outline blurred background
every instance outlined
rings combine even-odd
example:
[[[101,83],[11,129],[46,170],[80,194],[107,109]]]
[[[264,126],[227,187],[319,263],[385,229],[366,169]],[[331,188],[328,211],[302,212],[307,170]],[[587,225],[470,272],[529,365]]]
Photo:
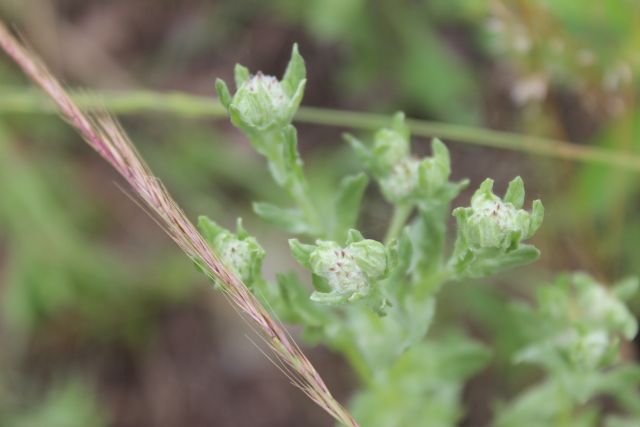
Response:
[[[18,31],[68,86],[105,90],[181,91],[214,99],[214,78],[231,80],[234,63],[280,76],[287,62],[292,44],[298,41],[310,75],[303,105],[389,114],[402,109],[410,117],[542,136],[627,153],[636,170],[601,163],[560,160],[446,140],[453,156],[454,179],[470,177],[474,189],[485,176],[493,177],[500,192],[514,175],[523,175],[530,199],[542,198],[548,211],[536,243],[544,255],[538,263],[489,283],[462,284],[444,293],[440,311],[493,346],[511,345],[501,326],[504,319],[491,293],[530,296],[537,284],[564,270],[585,270],[605,283],[640,273],[640,225],[637,172],[640,168],[640,109],[636,102],[640,72],[640,1],[587,2],[576,0],[307,0],[0,0],[0,17]],[[0,426],[253,426],[329,426],[333,423],[298,391],[252,346],[245,325],[155,224],[118,186],[118,177],[58,117],[10,100],[32,87],[5,56],[0,56]],[[265,275],[294,267],[283,234],[264,226],[250,211],[251,200],[276,201],[283,196],[271,182],[264,164],[240,134],[220,117],[194,116],[178,111],[151,114],[132,111],[120,117],[138,148],[192,219],[203,213],[230,227],[239,215],[268,251]],[[330,198],[338,177],[359,167],[340,136],[344,127],[300,125],[300,146],[319,204]],[[486,426],[494,397],[508,398],[514,387],[507,361],[497,360],[465,390],[466,426]],[[307,350],[340,399],[347,400],[354,380],[342,361],[324,349]],[[366,235],[381,237],[389,212],[373,186],[367,196],[362,228]],[[425,139],[415,139],[415,152],[427,153]],[[624,348],[625,358],[636,358],[635,348]],[[457,203],[466,204],[471,193],[465,192]],[[476,299],[478,286],[491,290]]]

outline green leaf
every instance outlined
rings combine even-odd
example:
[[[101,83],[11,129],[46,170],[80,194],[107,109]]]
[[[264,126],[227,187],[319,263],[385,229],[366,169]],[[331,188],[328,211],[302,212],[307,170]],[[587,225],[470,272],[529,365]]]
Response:
[[[232,100],[230,93],[226,84],[223,80],[218,78],[215,83],[215,88],[219,99],[222,105],[228,110]]]
[[[293,185],[293,183],[298,182],[302,179],[302,171],[303,163],[299,155],[297,144],[297,132],[295,127],[291,125],[287,125],[283,130],[284,143],[283,148],[284,161],[285,161],[287,172],[289,176],[285,180],[289,185]]]
[[[250,79],[250,73],[248,69],[244,66],[240,64],[236,64],[234,70],[234,77],[237,90],[238,89],[246,82]]]
[[[496,257],[487,257],[474,264],[473,269],[475,277],[486,276],[515,267],[525,265],[535,261],[540,257],[540,252],[535,246],[523,244],[518,247],[518,248]]]
[[[350,245],[351,243],[358,242],[364,240],[362,233],[355,229],[349,229],[347,233],[346,245]]]
[[[343,136],[344,140],[349,143],[359,159],[367,169],[371,168],[373,164],[373,155],[369,149],[359,139],[352,135],[348,133],[344,133]]]
[[[406,123],[405,113],[400,111],[395,113],[392,119],[392,126],[391,124],[392,129],[396,131],[406,139],[409,139],[410,135],[410,130]]]
[[[214,222],[214,221],[203,215],[198,217],[198,228],[205,239],[212,246],[216,237],[224,229]]]
[[[315,290],[314,295],[319,293],[326,294],[331,293],[332,289],[328,282],[325,278],[321,276],[316,274],[312,274],[312,283]],[[314,299],[314,301],[319,302],[319,299]],[[323,297],[318,297],[321,298]]]
[[[524,183],[521,177],[519,176],[511,181],[506,192],[503,201],[511,204],[518,209],[522,208],[524,204],[525,194]]]
[[[311,269],[310,261],[309,258],[311,253],[315,250],[316,246],[302,243],[297,239],[289,239],[288,243],[291,251],[294,257],[300,265],[308,269]]]
[[[348,230],[356,226],[356,224],[363,195],[369,181],[365,173],[347,176],[340,183],[335,201],[335,205],[333,227],[333,238],[337,241],[343,241]]]
[[[306,79],[301,80],[291,96],[291,101],[289,105],[288,114],[288,122],[292,121],[301,103],[306,85]]]
[[[254,212],[262,219],[276,226],[293,234],[311,234],[311,229],[306,222],[303,213],[297,209],[290,209],[281,208],[265,202],[254,202],[252,205]]]
[[[295,93],[300,85],[306,78],[306,69],[304,60],[300,54],[297,43],[293,45],[293,46],[290,60],[282,80],[283,89],[284,89],[288,96],[293,98]]]
[[[532,236],[540,227],[543,221],[544,217],[544,206],[540,200],[535,200],[532,205],[531,218],[531,222],[528,235],[528,238]]]
[[[435,160],[439,162],[442,165],[447,176],[447,179],[451,171],[450,153],[448,149],[444,143],[440,139],[434,138],[431,144],[432,154]]]
[[[320,306],[311,302],[309,298],[309,292],[306,287],[302,284],[295,274],[277,274],[277,281],[282,299],[282,311],[279,315],[283,321],[299,324],[308,327],[320,328],[328,322],[327,315]]]

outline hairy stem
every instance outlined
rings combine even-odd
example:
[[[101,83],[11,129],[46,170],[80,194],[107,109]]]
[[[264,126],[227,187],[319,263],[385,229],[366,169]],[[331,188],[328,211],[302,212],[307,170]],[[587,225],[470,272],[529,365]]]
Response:
[[[410,119],[406,121],[414,135],[422,137],[438,136],[445,139],[470,144],[523,152],[546,157],[614,167],[640,173],[640,156],[622,151],[587,146],[551,138],[525,135],[482,128],[437,122]],[[106,91],[89,95],[85,93],[74,92],[73,98],[81,107],[89,110],[107,108],[112,112],[118,114],[128,114],[144,112],[157,112],[170,113],[186,117],[227,117],[227,113],[223,107],[209,97],[193,95],[179,92],[127,91]],[[294,120],[304,123],[372,130],[388,125],[388,116],[352,111],[304,107],[300,107]],[[54,105],[39,93],[23,89],[3,88],[0,91],[0,113],[18,112],[23,113],[55,113]]]

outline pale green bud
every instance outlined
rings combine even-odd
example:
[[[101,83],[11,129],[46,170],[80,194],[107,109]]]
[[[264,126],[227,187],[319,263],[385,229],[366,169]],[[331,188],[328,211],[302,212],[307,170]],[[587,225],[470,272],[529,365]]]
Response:
[[[361,141],[349,134],[344,136],[350,143],[360,159],[376,178],[380,179],[390,174],[395,167],[406,159],[410,154],[410,149],[409,130],[404,121],[404,114],[400,112],[394,115],[391,127],[381,129],[375,133],[374,140],[372,148],[368,148]]]
[[[379,130],[374,136],[373,148],[369,149],[362,142],[350,135],[344,136],[351,144],[359,158],[371,172],[378,182],[382,193],[386,200],[393,204],[416,203],[421,205],[437,203],[447,203],[459,193],[460,189],[466,186],[466,182],[457,183],[449,183],[450,170],[450,158],[449,153],[445,145],[437,139],[432,140],[432,156],[419,159],[410,155],[410,139],[409,130],[404,121],[403,113],[397,113],[394,117],[392,127]]]
[[[522,180],[518,177],[512,181],[504,201],[492,193],[493,180],[486,179],[472,197],[470,208],[456,208],[453,213],[458,219],[459,231],[463,236],[466,243],[470,248],[485,249],[498,249],[505,251],[515,248],[520,241],[531,237],[540,225],[543,213],[542,206],[539,201],[534,202],[534,209],[533,214],[521,209],[524,190],[518,191],[523,187]],[[510,201],[514,200],[515,204]]]
[[[267,130],[280,129],[289,124],[298,108],[302,98],[306,81],[305,74],[304,62],[298,52],[297,45],[294,45],[291,59],[283,80],[279,81],[275,77],[266,75],[259,72],[251,76],[246,68],[238,65],[235,71],[237,90],[232,97],[222,79],[216,82],[216,89],[221,102],[229,112],[232,123],[239,128],[248,133],[262,132]]]
[[[359,298],[365,296],[369,293],[370,285],[364,272],[358,264],[349,248],[341,248],[337,243],[328,241],[317,241],[317,247],[310,255],[310,263],[313,273],[325,278],[332,289],[336,294],[344,295],[346,299]]]
[[[303,245],[293,238],[290,242],[291,248],[297,260],[325,282],[331,292],[314,292],[310,298],[316,302],[334,305],[355,301],[371,295],[378,281],[384,278],[387,273],[387,252],[383,244],[378,241],[358,238],[362,240],[350,241],[344,248],[335,242],[318,240],[315,245]],[[349,234],[354,237],[354,232]]]
[[[290,122],[299,104],[299,100],[294,100],[286,93],[278,80],[272,76],[268,76],[259,72],[239,87],[233,98],[229,107],[232,114],[232,119],[237,127],[246,127],[260,131],[271,128],[284,126]]]
[[[242,282],[251,287],[260,277],[261,266],[265,255],[265,251],[260,245],[255,238],[247,233],[242,226],[242,221],[238,218],[236,234],[221,227],[206,217],[203,216],[199,218],[199,227],[205,238],[221,259],[225,266],[229,268]]]

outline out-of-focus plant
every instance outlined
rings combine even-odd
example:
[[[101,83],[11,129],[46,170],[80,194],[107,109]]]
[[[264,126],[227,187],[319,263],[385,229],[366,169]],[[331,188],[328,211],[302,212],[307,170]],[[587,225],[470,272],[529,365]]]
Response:
[[[89,425],[99,427],[109,425],[106,416],[96,404],[97,400],[89,386],[80,380],[66,382],[53,387],[40,399],[26,405],[24,403],[16,408],[0,404],[0,422],[4,425],[19,427],[41,426],[46,427],[80,427]]]
[[[372,86],[383,86],[384,90],[377,93],[376,102],[378,107],[389,106],[406,103],[425,113],[439,118],[465,123],[474,123],[480,121],[480,103],[477,97],[478,80],[468,68],[464,66],[466,59],[463,54],[448,42],[438,26],[443,21],[459,21],[465,16],[475,16],[479,13],[473,3],[467,0],[457,0],[448,5],[443,2],[414,2],[390,0],[371,2],[360,0],[312,0],[304,3],[288,0],[276,2],[278,13],[285,18],[303,26],[323,43],[339,45],[343,54],[344,63],[338,76],[340,90],[365,97]],[[439,85],[432,85],[432,81],[438,81]]]
[[[573,138],[595,145],[637,153],[639,140],[637,96],[640,73],[640,28],[637,24],[640,18],[640,3],[634,0],[587,4],[570,0],[549,1],[541,0],[523,2],[498,0],[491,3],[487,11],[488,48],[512,73],[511,98],[521,109],[524,128],[537,133],[559,135],[564,138]],[[578,219],[560,214],[552,226],[573,233],[579,246],[594,247],[587,256],[600,261],[602,273],[612,277],[630,269],[637,273],[638,258],[633,248],[640,229],[633,212],[638,194],[633,177],[620,171],[590,166],[576,172],[575,179],[567,180],[567,186],[556,201],[550,194],[547,200],[561,212],[571,212],[578,208],[582,213]],[[565,204],[573,208],[565,210]]]
[[[488,29],[492,35],[491,45],[499,55],[507,59],[519,74],[512,90],[513,100],[520,104],[544,100],[552,85],[575,91],[588,109],[607,115],[621,114],[632,105],[634,81],[640,71],[640,56],[636,54],[639,31],[637,24],[640,14],[640,8],[635,1],[608,2],[604,4],[580,4],[570,0],[517,2],[497,0],[491,3]]]
[[[536,307],[521,304],[516,306],[516,314],[527,333],[529,341],[527,345],[514,355],[515,362],[538,365],[547,374],[544,380],[526,389],[513,401],[499,407],[496,423],[496,427],[539,427],[552,425],[561,427],[578,426],[582,427],[640,425],[640,366],[619,361],[619,344],[632,340],[638,332],[638,323],[624,303],[635,293],[638,286],[637,279],[620,281],[609,290],[585,274],[577,273],[560,277],[554,282],[539,288]],[[600,402],[606,397],[620,409],[617,415],[605,415]]]

